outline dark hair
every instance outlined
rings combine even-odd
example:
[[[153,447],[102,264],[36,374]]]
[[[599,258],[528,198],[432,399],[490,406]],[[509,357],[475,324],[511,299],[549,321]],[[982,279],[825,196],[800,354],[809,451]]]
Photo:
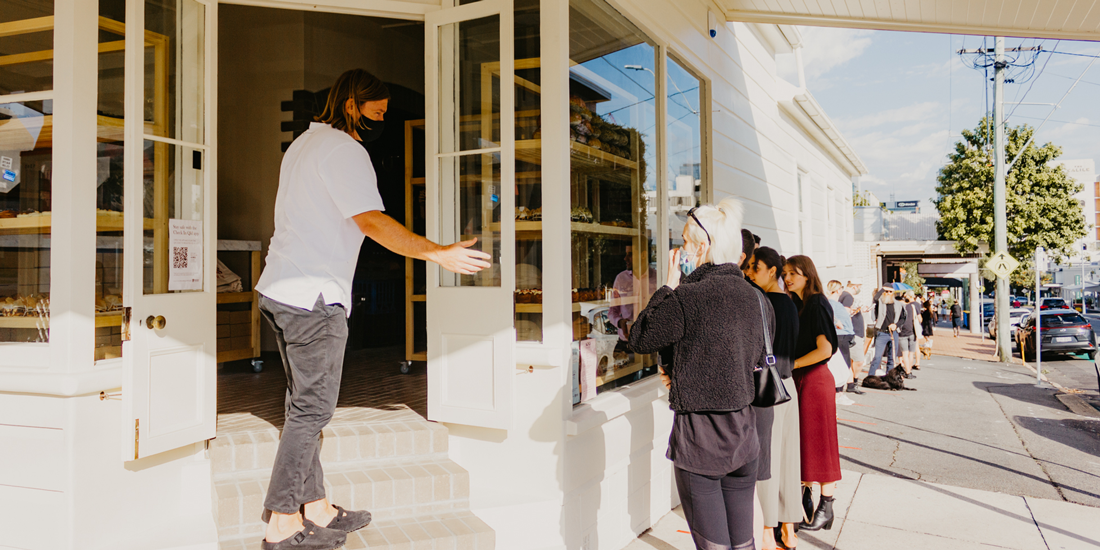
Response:
[[[804,255],[797,255],[787,259],[785,264],[790,266],[798,271],[807,278],[807,283],[802,293],[800,313],[813,295],[824,295],[823,286],[812,259]]]
[[[742,252],[746,255],[740,266],[743,271],[747,269],[750,265],[750,261],[753,255],[755,248],[755,243],[752,232],[746,229],[741,229],[742,243]]]
[[[352,69],[341,74],[331,88],[322,114],[315,118],[316,121],[329,124],[334,128],[345,132],[349,132],[356,127],[361,115],[359,108],[366,102],[383,100],[391,97],[387,86],[379,79],[364,69]],[[355,109],[349,112],[346,106],[348,99],[354,99]]]
[[[759,245],[761,241],[761,239],[758,235],[754,234],[753,235],[754,244]]]
[[[776,277],[780,278],[782,275],[781,271],[784,264],[784,259],[777,251],[770,247],[761,247],[755,250],[753,258],[755,262],[763,263],[767,269],[776,268]]]

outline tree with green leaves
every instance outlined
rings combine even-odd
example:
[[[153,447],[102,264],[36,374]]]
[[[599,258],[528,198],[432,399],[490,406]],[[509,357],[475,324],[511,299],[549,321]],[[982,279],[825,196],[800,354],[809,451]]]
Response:
[[[1083,188],[1066,173],[1063,166],[1054,162],[1062,153],[1062,148],[1049,142],[1039,148],[1031,143],[1006,175],[1006,201],[1008,253],[1022,264],[1012,275],[1012,282],[1024,287],[1037,246],[1046,247],[1048,258],[1058,261],[1073,254],[1073,243],[1088,233],[1080,202],[1073,196]],[[989,243],[992,252],[994,240],[994,201],[993,128],[986,116],[975,130],[962,130],[963,140],[957,142],[947,164],[938,173],[937,197],[932,201],[941,215],[937,227],[941,239],[955,241],[957,251],[964,254],[975,252],[981,243]],[[1014,159],[1035,131],[1026,125],[1006,128],[1005,137],[1006,163]],[[1031,287],[1035,285],[1032,271]]]

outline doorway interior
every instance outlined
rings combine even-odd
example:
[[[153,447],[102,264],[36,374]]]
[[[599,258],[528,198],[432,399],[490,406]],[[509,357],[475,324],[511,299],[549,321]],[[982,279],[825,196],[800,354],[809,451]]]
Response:
[[[411,212],[413,229],[423,235],[425,228],[423,186],[406,192],[407,169],[418,166],[423,176],[423,135],[407,136],[407,122],[424,118],[424,24],[419,22],[317,12],[222,4],[219,11],[218,90],[218,227],[219,239],[258,241],[264,255],[274,229],[274,207],[283,152],[322,110],[331,84],[346,69],[365,68],[387,83],[392,96],[382,137],[368,146],[387,213],[403,224]],[[408,338],[415,338],[418,349],[426,339],[424,316],[415,315],[413,332],[407,334],[405,297],[406,267],[404,259],[366,238],[361,250],[353,283],[353,301],[341,396],[333,424],[385,417],[384,411],[426,414],[427,385],[424,363],[413,362],[407,374],[400,372]],[[272,331],[261,321],[261,358],[267,367],[257,373],[247,359],[220,364],[218,382],[218,435],[246,433],[281,428],[284,411],[285,378]],[[223,254],[220,259],[247,282],[250,269],[244,254]]]

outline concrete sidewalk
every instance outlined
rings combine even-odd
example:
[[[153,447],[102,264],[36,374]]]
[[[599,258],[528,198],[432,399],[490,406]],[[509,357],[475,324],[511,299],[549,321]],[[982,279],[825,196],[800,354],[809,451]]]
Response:
[[[948,486],[881,475],[844,471],[842,482],[838,484],[835,507],[836,520],[830,531],[800,532],[799,547],[805,549],[869,550],[874,549],[931,549],[942,550],[981,547],[1021,550],[1100,550],[1100,510],[1085,505]],[[677,508],[660,520],[656,526],[639,537],[627,550],[694,550],[681,509]]]

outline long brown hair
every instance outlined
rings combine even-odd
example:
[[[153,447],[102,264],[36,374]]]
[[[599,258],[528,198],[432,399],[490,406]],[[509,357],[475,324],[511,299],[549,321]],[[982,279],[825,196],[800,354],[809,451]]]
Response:
[[[802,294],[800,312],[814,295],[824,295],[823,286],[812,259],[804,255],[796,255],[786,260],[785,266],[788,265],[797,270],[808,279]]]
[[[334,128],[348,133],[357,126],[361,114],[359,110],[364,103],[371,101],[377,101],[391,98],[390,93],[387,87],[382,81],[366,70],[360,69],[352,69],[341,74],[331,88],[322,114],[314,120],[328,124]],[[355,109],[350,112],[345,108],[348,98],[354,99]]]

